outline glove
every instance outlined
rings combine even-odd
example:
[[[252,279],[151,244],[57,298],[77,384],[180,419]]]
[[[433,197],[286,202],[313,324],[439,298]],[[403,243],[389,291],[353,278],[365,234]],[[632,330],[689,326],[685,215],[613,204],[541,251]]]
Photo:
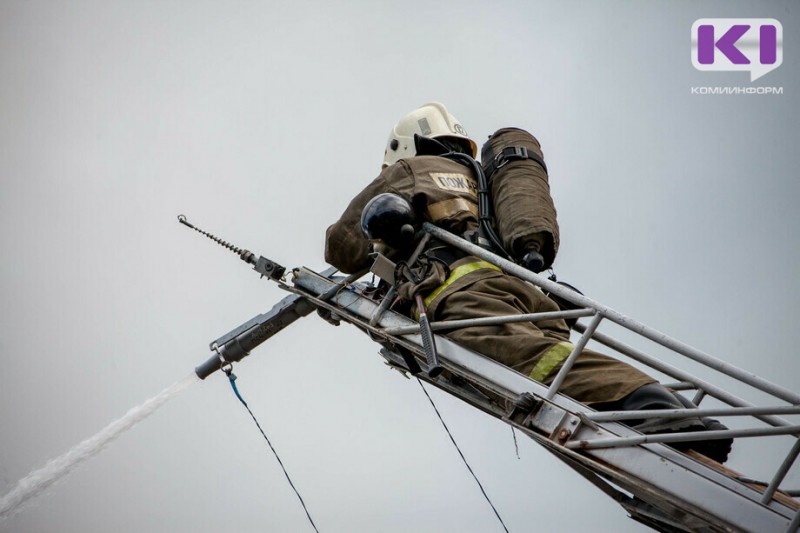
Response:
[[[435,261],[426,264],[423,268],[418,268],[412,277],[417,278],[414,280],[408,280],[398,283],[397,292],[402,299],[408,301],[413,302],[417,294],[428,294],[444,283],[447,279],[450,273],[448,267],[441,263]]]

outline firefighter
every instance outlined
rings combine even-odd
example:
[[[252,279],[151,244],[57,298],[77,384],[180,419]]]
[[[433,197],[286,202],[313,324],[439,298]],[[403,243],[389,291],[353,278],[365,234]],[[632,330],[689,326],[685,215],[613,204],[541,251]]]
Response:
[[[330,264],[348,274],[369,267],[372,248],[403,258],[414,248],[413,232],[407,229],[426,221],[491,248],[479,220],[479,179],[476,166],[477,146],[457,119],[439,102],[431,102],[408,114],[395,125],[388,139],[381,173],[352,200],[342,215],[326,232],[325,257]],[[560,310],[558,306],[537,287],[501,271],[496,266],[441,243],[433,242],[424,255],[430,260],[423,279],[404,282],[398,292],[408,302],[421,293],[431,320],[454,320]],[[544,384],[550,384],[571,351],[570,329],[562,318],[538,322],[522,322],[462,328],[445,333],[450,338]],[[599,409],[619,409],[684,408],[677,396],[644,372],[615,359],[585,348],[575,362],[558,392]],[[548,187],[539,187],[535,200],[546,212],[527,235],[515,233],[510,254],[536,271],[549,267],[558,249],[558,229]],[[699,430],[708,428],[700,419],[692,418],[658,424],[642,421],[657,431]],[[697,442],[691,446],[719,461],[725,461],[732,442],[708,441],[705,449]],[[547,179],[537,141],[532,159],[518,163],[532,165]],[[507,189],[499,194],[509,202],[522,195]],[[498,205],[497,210],[516,212]],[[503,235],[496,244],[502,247]]]

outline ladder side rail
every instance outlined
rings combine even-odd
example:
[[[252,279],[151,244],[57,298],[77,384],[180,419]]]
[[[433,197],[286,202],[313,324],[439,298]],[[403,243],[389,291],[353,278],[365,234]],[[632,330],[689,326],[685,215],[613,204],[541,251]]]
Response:
[[[791,520],[784,507],[774,501],[764,508],[751,489],[715,470],[669,448],[648,444],[640,447],[585,450],[573,456],[582,461],[588,461],[594,468],[649,494],[663,503],[669,502],[697,510],[715,522],[750,524],[752,530],[775,530],[776,524],[782,524],[781,528]],[[542,399],[548,387],[493,360],[464,348],[447,338],[437,335],[436,340],[443,364],[450,370],[508,399],[514,400],[522,393],[529,392]],[[420,334],[392,338],[377,328],[373,328],[367,324],[378,304],[354,292],[342,290],[329,302],[322,302],[314,296],[323,292],[333,282],[311,271],[302,268],[295,276],[295,288],[289,291],[306,295],[313,304],[336,310],[355,325],[401,346],[412,341],[416,355],[422,355]],[[634,429],[611,421],[600,426],[591,423],[579,425],[573,438],[580,440],[620,436],[625,437],[639,435]],[[572,413],[593,412],[591,408],[562,395],[557,395],[551,401],[553,406],[574,417]],[[526,427],[524,432],[557,453],[576,453]],[[386,312],[378,324],[382,327],[413,324],[413,320],[393,312]],[[737,498],[733,513],[720,507],[719,497],[731,504],[730,498]]]
[[[607,347],[653,368],[671,377],[684,381],[691,382],[708,394],[733,407],[756,407],[755,405],[719,387],[659,360],[639,350],[600,332],[595,332],[593,339]],[[788,421],[774,416],[756,415],[756,418],[773,426],[786,426],[793,425]],[[584,326],[578,323],[575,329],[581,331]]]
[[[767,488],[762,499],[762,503],[767,504],[772,498],[797,458],[800,453],[800,439],[795,441],[794,445],[787,455],[783,462],[779,467],[773,478]]]
[[[430,324],[432,331],[442,331],[467,327],[491,325],[520,322],[533,322],[563,318],[579,318],[584,317],[593,316],[597,313],[592,309],[579,309],[554,312],[542,312],[525,314],[509,315],[468,319],[451,320],[431,322]],[[385,328],[385,332],[392,335],[404,335],[418,331],[418,325],[405,326]]]
[[[543,288],[580,306],[593,308],[604,317],[620,325],[661,345],[762,391],[795,405],[800,404],[800,396],[796,393],[703,352],[593,300],[561,286],[520,266],[440,228],[426,222],[423,226],[424,230],[438,239],[475,256],[497,265],[504,271]]]
[[[618,344],[612,348],[650,366],[661,366],[661,371],[679,379],[687,379],[696,383],[699,390],[695,399],[702,399],[707,393],[734,407],[737,403],[744,405],[753,405],[717,387],[675,369],[669,369],[667,365],[633,348],[600,333],[595,333],[595,339],[605,345]],[[732,438],[767,436],[791,435],[797,438],[800,434],[800,426],[793,426],[790,422],[774,415],[783,414],[797,414],[799,405],[792,406],[777,406],[769,408],[745,407],[731,410],[750,414],[756,418],[773,426],[782,427],[787,431],[775,432],[752,430],[728,430],[719,433]],[[800,452],[800,440],[797,440],[775,472],[761,500],[765,505],[769,503],[795,462]],[[592,441],[591,446],[602,446],[612,444],[616,446],[634,445],[646,442],[676,442],[693,440],[687,433],[679,438],[611,439],[605,444]],[[709,415],[700,414],[703,410],[699,409],[695,411],[696,416],[725,416],[725,409],[715,414],[713,409]],[[665,414],[653,414],[654,418],[666,418]],[[577,329],[589,330],[584,325],[578,325]],[[614,420],[629,419],[627,414]],[[590,420],[601,413],[587,415]],[[709,438],[710,434],[706,433],[703,437]],[[686,375],[679,377],[675,372]]]
[[[768,407],[749,407],[703,408],[655,410],[620,411],[606,411],[589,413],[585,415],[587,419],[596,422],[631,420],[646,418],[680,418],[688,416],[704,417],[715,416],[719,417],[734,416],[749,416],[769,414],[800,414],[800,406],[772,406]]]
[[[697,389],[696,385],[693,383],[685,381],[678,381],[680,382],[666,383],[662,384],[667,388],[671,389],[675,391],[680,391],[693,390]]]
[[[670,443],[696,441],[700,439],[711,440],[725,438],[740,438],[785,435],[800,435],[800,424],[795,426],[720,430],[667,433],[643,434],[627,437],[620,437],[616,436],[605,438],[595,438],[584,440],[576,440],[568,442],[564,445],[571,449],[593,449],[627,447],[650,443]]]
[[[600,313],[596,313],[592,320],[583,333],[567,358],[562,364],[561,368],[554,379],[551,383],[545,396],[545,399],[550,400],[555,396],[577,358],[583,350],[588,342],[599,326],[603,318]]]

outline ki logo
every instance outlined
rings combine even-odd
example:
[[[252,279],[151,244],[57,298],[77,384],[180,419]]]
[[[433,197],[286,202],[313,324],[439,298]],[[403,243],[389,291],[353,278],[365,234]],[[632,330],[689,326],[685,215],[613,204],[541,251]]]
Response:
[[[751,82],[761,77],[780,66],[783,60],[783,29],[781,23],[775,19],[767,18],[708,18],[695,21],[692,27],[692,63],[695,68],[702,71],[749,71]]]

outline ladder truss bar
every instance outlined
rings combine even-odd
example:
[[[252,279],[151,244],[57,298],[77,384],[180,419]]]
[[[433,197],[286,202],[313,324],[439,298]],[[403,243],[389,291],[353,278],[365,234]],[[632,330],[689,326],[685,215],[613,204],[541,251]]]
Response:
[[[426,222],[422,225],[426,231],[438,239],[480,258],[497,265],[504,271],[532,283],[582,307],[590,307],[608,319],[659,344],[762,391],[773,395],[792,404],[800,404],[800,395],[751,373],[703,352],[593,300],[564,287],[499,256],[431,224]]]
[[[583,415],[587,420],[598,422],[626,420],[634,420],[644,418],[679,418],[688,416],[695,417],[718,416],[743,416],[766,415],[785,415],[800,414],[800,406],[747,407],[711,408],[654,410],[626,411],[608,411],[587,413]]]
[[[551,400],[558,391],[577,358],[583,350],[604,317],[599,313],[595,314],[586,330],[575,345],[571,353],[563,363],[561,368],[551,384],[545,396],[546,400]]]
[[[385,311],[389,308],[394,299],[395,294],[397,289],[393,285],[387,292],[380,304],[375,310],[372,315],[369,322],[370,326],[375,326],[378,322],[382,316]]]
[[[682,382],[666,383],[662,384],[667,388],[674,390],[674,391],[693,390],[698,389],[694,383],[687,381],[680,381]]]
[[[684,442],[700,440],[714,440],[728,438],[742,438],[781,435],[800,435],[800,425],[795,426],[756,428],[733,430],[703,431],[661,434],[651,434],[628,437],[588,439],[569,441],[564,445],[570,449],[593,449],[623,447],[635,446],[640,444],[655,443],[665,443]]]
[[[592,339],[620,353],[628,356],[674,378],[694,382],[696,386],[716,398],[734,407],[754,407],[754,405],[708,382],[676,368],[622,342],[614,339],[607,335],[596,332]],[[791,425],[791,423],[778,417],[763,415],[756,415],[759,419],[773,426],[784,426]],[[578,323],[574,328],[581,332],[585,326]]]
[[[363,270],[353,273],[346,277],[336,281],[337,282],[316,297],[322,301],[326,301],[330,299],[338,292],[343,289],[349,284],[357,280],[366,274],[370,270],[366,269],[361,269]],[[335,270],[332,270],[329,275],[332,275]]]
[[[702,401],[706,396],[707,394],[705,390],[701,389],[699,389],[692,400],[692,403],[699,406]]]
[[[786,533],[794,533],[800,530],[800,511],[798,511],[795,515],[794,519],[792,521],[789,525],[786,530]]]
[[[546,312],[481,318],[433,322],[429,323],[433,331],[442,331],[467,327],[491,325],[519,322],[533,322],[563,318],[580,318],[594,315],[595,311],[591,309],[586,309],[582,310],[573,310],[553,312]],[[385,328],[385,332],[390,335],[404,335],[413,333],[419,330],[419,326],[408,326],[404,327]]]
[[[798,439],[782,463],[766,490],[762,499],[762,503],[767,504],[772,498],[775,493],[778,489],[781,483],[794,463],[800,453],[800,439]]]

